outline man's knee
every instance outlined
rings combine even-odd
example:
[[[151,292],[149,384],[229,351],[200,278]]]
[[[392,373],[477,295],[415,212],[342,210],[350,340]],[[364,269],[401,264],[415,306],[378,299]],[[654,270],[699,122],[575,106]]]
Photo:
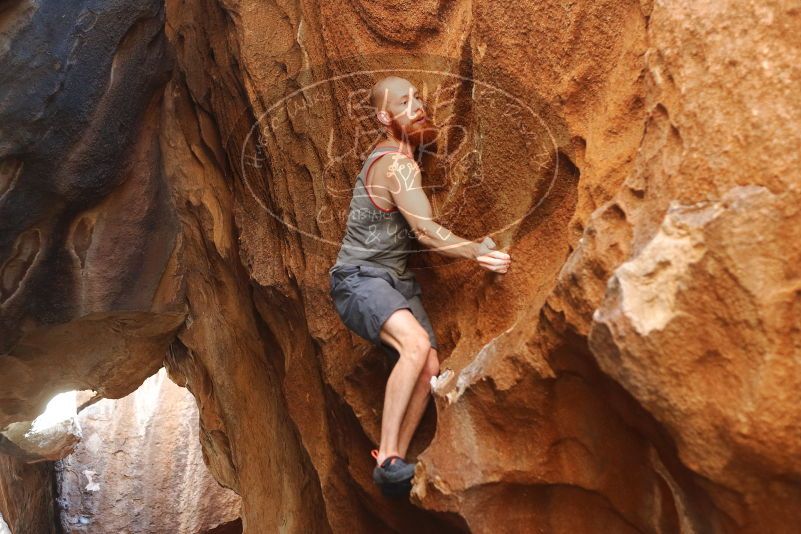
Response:
[[[418,329],[412,329],[400,338],[400,342],[401,348],[399,356],[413,362],[415,366],[421,369],[427,364],[428,355],[431,348],[430,341],[426,332],[421,327]]]
[[[385,322],[381,330],[381,339],[397,350],[401,358],[412,362],[420,371],[426,363],[429,351],[431,347],[430,340],[426,331],[408,309],[404,308],[395,311]]]
[[[439,362],[436,349],[431,348],[428,353],[426,361],[420,375],[420,380],[427,383],[430,382],[430,378],[439,374]]]

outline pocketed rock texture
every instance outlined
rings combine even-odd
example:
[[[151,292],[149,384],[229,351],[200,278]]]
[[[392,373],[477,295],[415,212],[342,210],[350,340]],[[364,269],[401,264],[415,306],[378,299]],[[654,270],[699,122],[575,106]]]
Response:
[[[154,532],[177,532],[196,533],[217,532],[218,528],[229,528],[231,533],[238,531],[240,499],[233,491],[223,488],[214,480],[204,464],[198,437],[196,404],[191,394],[168,379],[163,369],[148,379],[133,393],[120,400],[104,399],[82,410],[78,416],[84,438],[78,448],[56,465],[58,507],[62,531],[66,533],[105,532],[149,533]]]
[[[798,433],[801,280],[798,236],[801,53],[800,10],[793,2],[595,1],[420,1],[412,5],[366,0],[253,4],[232,0],[43,3],[18,0],[1,9],[0,188],[0,427],[35,418],[51,395],[67,389],[93,389],[106,398],[123,397],[161,366],[197,399],[203,459],[217,481],[241,495],[244,532],[793,532],[801,520]],[[332,308],[327,275],[341,240],[353,180],[378,132],[365,106],[367,88],[390,71],[418,85],[440,134],[420,162],[439,223],[472,240],[489,234],[514,258],[509,274],[498,276],[426,250],[411,257],[440,346],[443,375],[410,452],[418,461],[411,502],[386,500],[369,479],[388,369],[382,353],[346,330]],[[22,495],[44,475],[0,501],[5,519],[21,518]],[[34,466],[11,456],[0,463],[4,488],[11,472]]]

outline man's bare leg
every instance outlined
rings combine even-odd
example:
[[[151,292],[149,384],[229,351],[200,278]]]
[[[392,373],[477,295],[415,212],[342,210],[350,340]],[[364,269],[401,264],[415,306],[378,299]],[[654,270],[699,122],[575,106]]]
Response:
[[[392,371],[387,382],[382,417],[381,442],[377,459],[379,466],[387,456],[399,455],[399,435],[401,423],[416,384],[426,362],[430,347],[430,343],[427,333],[408,309],[404,308],[395,311],[385,322],[380,333],[381,339],[395,348],[399,354],[399,358]]]
[[[436,349],[432,348],[429,350],[427,362],[419,376],[401,424],[398,442],[398,454],[405,459],[412,438],[424,414],[429,401],[431,388],[430,382],[431,376],[437,376],[439,369],[439,363]]]

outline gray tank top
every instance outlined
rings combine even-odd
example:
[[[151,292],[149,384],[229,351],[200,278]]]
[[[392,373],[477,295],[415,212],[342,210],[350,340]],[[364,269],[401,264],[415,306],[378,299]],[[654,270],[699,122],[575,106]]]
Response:
[[[365,187],[365,180],[370,169],[381,155],[399,152],[393,147],[377,147],[366,159],[356,180],[350,205],[345,235],[335,263],[328,272],[342,265],[363,265],[383,267],[392,271],[398,278],[409,279],[414,278],[414,274],[407,269],[408,256],[412,249],[411,243],[414,239],[410,226],[397,207],[387,210],[377,206]]]

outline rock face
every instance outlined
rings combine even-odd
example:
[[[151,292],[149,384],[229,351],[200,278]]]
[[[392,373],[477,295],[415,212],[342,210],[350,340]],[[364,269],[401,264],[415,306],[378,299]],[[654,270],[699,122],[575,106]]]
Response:
[[[185,316],[176,296],[170,263],[176,241],[177,224],[163,180],[157,134],[161,98],[170,67],[163,31],[164,10],[158,1],[58,2],[20,0],[6,3],[0,14],[3,35],[0,52],[0,187],[0,392],[0,428],[17,421],[29,421],[42,412],[53,393],[69,390],[95,389],[104,397],[118,398],[127,395],[160,367],[166,345]]]
[[[54,505],[56,497],[54,492],[55,482],[53,462],[36,462],[30,464],[15,456],[0,454],[0,513],[3,521],[0,521],[0,533],[5,534],[2,528],[3,522],[15,534],[57,534],[56,526],[57,522]]]
[[[213,478],[204,464],[198,436],[196,403],[189,392],[169,381],[164,368],[148,379],[133,393],[120,400],[102,400],[82,410],[79,419],[84,439],[75,451],[55,465],[61,529],[66,533],[99,532],[127,532],[131,533],[172,532],[202,533],[239,522],[240,498],[232,491],[221,487]]]
[[[565,2],[418,2],[412,10],[387,2],[303,2],[254,5],[236,1],[86,2],[66,5],[18,1],[1,10],[3,82],[0,86],[0,222],[0,427],[34,418],[54,392],[92,388],[105,398],[123,397],[164,363],[172,380],[192,391],[198,406],[203,459],[217,481],[241,495],[245,532],[792,532],[799,521],[798,431],[801,276],[798,239],[801,43],[798,6],[780,1],[713,4],[685,0]],[[454,371],[434,388],[434,402],[411,448],[418,463],[411,503],[386,501],[369,480],[388,370],[380,352],[344,329],[330,301],[327,274],[342,236],[350,189],[365,153],[380,134],[365,107],[366,90],[389,71],[409,78],[420,87],[440,136],[420,159],[438,221],[468,239],[490,234],[515,259],[508,275],[497,276],[422,250],[411,259],[440,343],[441,367]],[[20,494],[13,494],[0,511],[14,523]]]
[[[799,436],[797,393],[801,380],[801,370],[795,361],[801,341],[796,323],[801,315],[801,251],[786,246],[799,241],[801,210],[798,193],[774,194],[762,186],[733,187],[719,200],[670,207],[657,233],[638,255],[616,268],[601,308],[597,312],[589,340],[602,368],[636,397],[645,408],[663,422],[673,436],[682,462],[709,482],[701,482],[719,511],[744,527],[748,519],[766,511],[753,531],[781,531],[795,521],[795,506],[801,498],[801,488],[792,480],[799,475]]]

